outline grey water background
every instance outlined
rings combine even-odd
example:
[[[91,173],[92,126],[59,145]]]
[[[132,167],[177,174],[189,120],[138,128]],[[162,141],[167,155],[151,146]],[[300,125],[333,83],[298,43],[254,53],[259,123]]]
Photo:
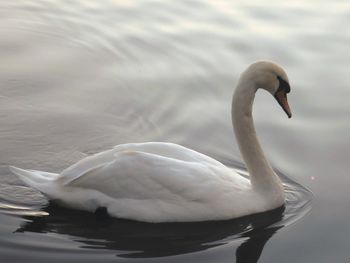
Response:
[[[347,28],[350,22],[350,5],[348,1],[251,1],[205,0],[149,1],[115,0],[89,1],[20,0],[0,1],[0,260],[6,262],[131,262],[135,261],[166,262],[349,262],[350,232],[348,224],[350,216],[349,195],[350,91],[348,82],[350,32]],[[254,117],[258,134],[266,154],[284,179],[288,193],[286,210],[227,222],[157,226],[120,220],[99,218],[92,214],[60,208],[48,203],[41,194],[27,187],[8,171],[7,165],[57,172],[90,154],[104,150],[120,143],[150,141],[168,141],[182,144],[207,154],[234,168],[242,168],[242,162],[232,132],[230,116],[231,96],[240,73],[252,62],[260,59],[273,60],[282,65],[289,75],[292,91],[289,98],[294,117],[289,120],[270,95],[259,91],[254,108]],[[313,192],[313,201],[308,193],[304,186]]]

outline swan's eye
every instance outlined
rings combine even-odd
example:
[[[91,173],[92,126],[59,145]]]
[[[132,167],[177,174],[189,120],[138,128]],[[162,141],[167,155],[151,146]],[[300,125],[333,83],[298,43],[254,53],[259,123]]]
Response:
[[[282,91],[281,90],[285,92],[285,93],[289,93],[291,89],[290,90],[290,86],[288,82],[283,79],[279,76],[277,76],[277,77],[279,81],[279,86],[278,91]]]

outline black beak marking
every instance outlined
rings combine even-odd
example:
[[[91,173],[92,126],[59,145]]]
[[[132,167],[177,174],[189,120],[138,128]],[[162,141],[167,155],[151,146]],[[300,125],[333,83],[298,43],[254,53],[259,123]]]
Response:
[[[279,81],[279,87],[276,93],[277,93],[277,92],[282,90],[283,91],[287,94],[291,91],[289,83],[287,82],[279,76],[277,76],[277,77]]]
[[[289,93],[291,89],[289,83],[284,80],[280,77],[278,76],[279,83],[279,87],[275,93],[274,96],[289,118],[291,118],[292,115],[288,104],[287,97],[287,93]]]

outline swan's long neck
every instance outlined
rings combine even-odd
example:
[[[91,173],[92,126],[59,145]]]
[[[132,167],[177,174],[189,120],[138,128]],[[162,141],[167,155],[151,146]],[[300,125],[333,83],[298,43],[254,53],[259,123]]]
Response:
[[[249,173],[252,186],[254,190],[268,192],[280,192],[282,188],[281,182],[273,170],[265,156],[258,140],[253,122],[252,113],[252,108],[255,95],[257,89],[253,81],[242,76],[234,93],[232,105],[232,119],[234,130],[241,154],[246,164]]]

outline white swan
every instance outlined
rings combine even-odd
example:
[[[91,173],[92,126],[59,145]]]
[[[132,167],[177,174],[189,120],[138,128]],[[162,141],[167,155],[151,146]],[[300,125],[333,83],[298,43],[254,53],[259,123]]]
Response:
[[[252,119],[252,106],[256,90],[260,88],[264,89],[271,93],[277,100],[289,117],[291,117],[286,95],[290,90],[288,79],[283,69],[277,65],[270,62],[261,61],[253,64],[242,73],[233,97],[232,110],[232,122],[240,150],[249,172],[251,179],[246,179],[214,159],[195,151],[176,144],[159,142],[121,144],[109,150],[88,157],[67,168],[60,174],[56,174],[10,167],[11,171],[19,176],[24,182],[40,191],[49,198],[60,202],[66,206],[83,210],[94,211],[100,207],[105,207],[110,215],[115,217],[150,222],[175,222],[217,220],[223,220],[266,211],[282,206],[284,202],[284,193],[282,183],[271,167],[264,154],[257,139]]]

